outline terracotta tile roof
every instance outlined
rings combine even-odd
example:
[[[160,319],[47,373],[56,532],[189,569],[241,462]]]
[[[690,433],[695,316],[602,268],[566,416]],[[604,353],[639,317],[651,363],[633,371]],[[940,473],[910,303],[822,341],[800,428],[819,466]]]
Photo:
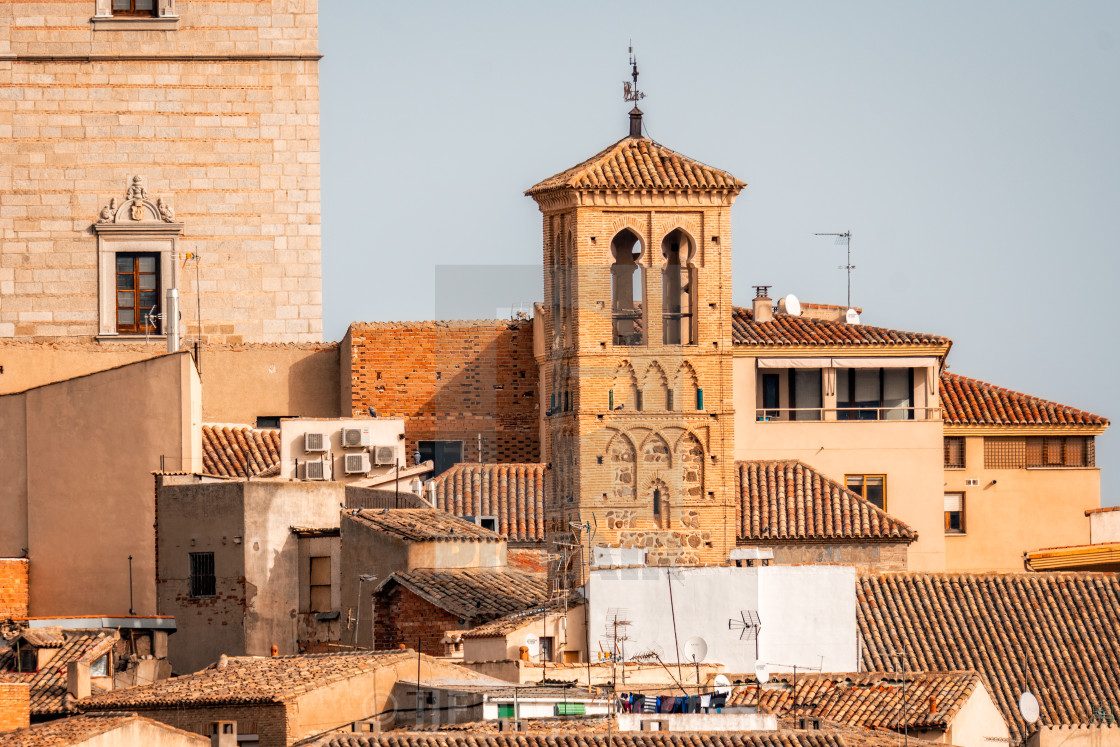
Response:
[[[435,478],[435,507],[457,516],[496,516],[498,520],[498,532],[513,541],[544,541],[544,478],[546,465],[537,463],[514,463],[494,464],[460,463]]]
[[[233,427],[213,425],[202,425],[203,469],[204,474],[225,477],[268,476],[272,472],[278,473],[280,458],[280,430],[259,430],[246,427]]]
[[[213,665],[202,671],[153,683],[106,693],[81,700],[80,707],[85,711],[157,708],[167,706],[214,704],[230,705],[284,702],[332,683],[346,680],[407,659],[415,662],[417,654],[412,650],[376,651],[270,657],[229,657],[223,669]]]
[[[940,393],[943,410],[943,419],[946,425],[1079,425],[1106,426],[1110,423],[1107,418],[974,379],[943,371],[940,380]]]
[[[889,515],[846,487],[828,478],[800,461],[738,461],[736,465],[739,500],[737,535],[740,541],[859,539],[867,540],[900,539],[911,542],[917,539],[917,533],[905,523]]]
[[[332,734],[312,743],[317,747],[704,747],[833,747],[890,746],[897,738],[885,739],[882,734],[869,730],[836,732],[818,731],[728,732],[630,732],[613,734],[609,739],[604,729],[595,728],[591,734],[587,728],[577,728],[553,732],[484,733],[472,732],[395,732],[378,735]]]
[[[743,307],[734,307],[732,311],[732,335],[734,344],[741,345],[790,346],[811,345],[830,346],[889,345],[948,345],[951,341],[947,338],[929,334],[902,331],[860,324],[854,325],[803,316],[776,314],[772,321],[757,323],[753,321],[753,310]]]
[[[549,598],[547,578],[544,574],[529,574],[498,568],[480,569],[421,569],[395,572],[378,586],[378,593],[394,582],[425,599],[434,605],[462,618],[478,622],[484,622],[541,604]]]
[[[541,622],[546,614],[553,618],[583,603],[575,594],[569,597],[550,601],[544,605],[540,605],[493,620],[463,633],[462,638],[492,638],[501,637],[521,629],[528,625]]]
[[[30,711],[32,715],[48,715],[61,714],[67,711],[64,703],[67,689],[67,664],[72,661],[93,662],[110,652],[119,639],[117,631],[97,630],[62,630],[58,628],[40,628],[21,631],[20,639],[37,648],[57,649],[41,670],[33,673],[22,673],[13,675],[30,684]],[[2,663],[7,669],[15,665],[14,652],[9,652]]]
[[[443,511],[427,508],[413,509],[364,509],[347,517],[352,520],[375,530],[412,542],[441,541],[462,541],[495,542],[502,541],[502,537],[496,533]]]
[[[900,730],[904,728],[930,728],[945,729],[982,680],[977,672],[922,672],[907,674],[904,687],[901,673],[865,672],[830,674],[799,674],[796,679],[796,702],[798,714],[812,716],[855,727]],[[785,715],[793,712],[793,677],[783,674],[777,676],[771,675],[770,683],[762,688],[761,707],[766,711]],[[735,690],[727,705],[754,705],[759,702],[757,685]],[[936,710],[931,712],[931,698]]]
[[[166,732],[183,740],[189,740],[201,746],[210,744],[210,739],[201,735],[183,731],[159,722],[130,713],[80,715],[34,725],[30,727],[0,734],[0,747],[63,747],[84,744],[89,740],[127,726],[139,721],[154,729]]]
[[[893,651],[905,652],[910,670],[976,670],[986,678],[986,685],[1015,738],[1024,738],[1029,730],[1018,714],[1017,698],[1027,688],[1039,699],[1042,725],[1087,723],[1096,707],[1120,704],[1120,602],[1120,575],[1107,573],[899,574],[861,575],[857,590],[857,622],[863,642],[862,666],[869,670],[898,668],[899,661],[890,657]]]
[[[626,137],[588,159],[529,188],[525,194],[532,195],[562,189],[601,190],[636,190],[651,189],[674,190],[741,190],[746,184],[730,174],[681,155],[649,139]]]

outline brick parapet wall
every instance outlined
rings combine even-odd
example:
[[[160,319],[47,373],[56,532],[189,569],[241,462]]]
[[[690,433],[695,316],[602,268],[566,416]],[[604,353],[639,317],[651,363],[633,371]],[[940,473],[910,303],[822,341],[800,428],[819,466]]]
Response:
[[[375,623],[375,649],[384,650],[396,648],[402,644],[411,649],[419,648],[422,653],[437,656],[444,656],[443,638],[446,631],[463,629],[467,626],[460,622],[460,618],[434,605],[410,591],[395,584],[388,592],[383,592],[376,597],[377,605]]]
[[[342,348],[350,351],[349,359],[340,363],[350,387],[349,405],[341,408],[355,415],[364,414],[371,405],[380,417],[404,417],[408,453],[414,453],[418,440],[462,440],[464,461],[479,461],[478,436],[482,437],[482,460],[490,462],[534,462],[540,459],[538,420],[538,368],[533,356],[533,334],[531,322],[483,320],[444,322],[404,322],[352,325]]]
[[[27,727],[30,722],[30,708],[29,704],[30,692],[30,683],[9,681],[0,678],[0,733]]]
[[[11,618],[21,618],[28,616],[29,598],[29,561],[24,558],[1,558],[0,563],[0,620]]]

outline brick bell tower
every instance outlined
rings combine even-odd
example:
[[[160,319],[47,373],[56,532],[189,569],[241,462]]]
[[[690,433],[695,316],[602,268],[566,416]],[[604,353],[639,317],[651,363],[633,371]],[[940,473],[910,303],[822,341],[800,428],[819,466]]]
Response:
[[[630,134],[591,158],[530,188],[527,192],[542,212],[545,283],[544,340],[537,346],[542,381],[542,437],[546,461],[551,465],[545,504],[546,532],[554,548],[573,548],[568,577],[576,581],[583,573],[580,559],[587,557],[587,526],[593,530],[593,545],[646,549],[648,565],[700,565],[724,562],[735,542],[736,519],[733,428],[731,250],[730,206],[746,184],[729,174],[680,155],[642,135],[642,114],[635,104],[630,113]],[[629,101],[641,95],[627,86]]]

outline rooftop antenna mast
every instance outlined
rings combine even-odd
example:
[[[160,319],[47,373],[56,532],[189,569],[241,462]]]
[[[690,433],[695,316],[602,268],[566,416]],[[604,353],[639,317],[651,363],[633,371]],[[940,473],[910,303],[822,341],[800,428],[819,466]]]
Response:
[[[816,236],[831,236],[836,238],[836,244],[846,243],[847,249],[847,261],[846,265],[837,268],[847,271],[847,308],[852,308],[851,301],[851,271],[857,268],[851,262],[851,230],[841,233],[815,233]]]
[[[645,94],[638,89],[637,84],[639,73],[631,41],[628,50],[632,81],[623,81],[624,101],[633,102],[634,105],[630,112],[630,138],[641,138],[642,120],[642,113],[636,103],[645,97]]]

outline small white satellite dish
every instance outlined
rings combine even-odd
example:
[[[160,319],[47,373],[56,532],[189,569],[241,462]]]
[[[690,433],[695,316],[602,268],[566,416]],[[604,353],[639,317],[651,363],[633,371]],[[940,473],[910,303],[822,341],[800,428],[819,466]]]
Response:
[[[715,692],[730,696],[733,690],[732,684],[729,678],[723,674],[719,674],[714,678],[713,683]]]
[[[855,309],[849,308],[846,312],[845,316],[845,320],[847,324],[854,325],[860,324],[860,318],[858,313]]]
[[[701,637],[695,636],[688,639],[684,646],[685,657],[689,662],[696,663],[702,662],[705,658],[707,653],[708,647],[706,641]]]
[[[768,682],[770,677],[770,674],[765,664],[758,664],[755,668],[755,672],[756,678],[759,684],[764,684]]]
[[[528,654],[532,657],[538,656],[540,652],[540,641],[538,636],[534,634],[531,634],[525,637],[525,645],[528,650]]]
[[[1034,723],[1039,719],[1040,711],[1038,700],[1031,692],[1027,691],[1021,694],[1018,703],[1020,713],[1024,720],[1029,723]]]
[[[785,307],[787,315],[796,316],[801,316],[801,306],[799,300],[795,295],[790,294],[785,297]]]

